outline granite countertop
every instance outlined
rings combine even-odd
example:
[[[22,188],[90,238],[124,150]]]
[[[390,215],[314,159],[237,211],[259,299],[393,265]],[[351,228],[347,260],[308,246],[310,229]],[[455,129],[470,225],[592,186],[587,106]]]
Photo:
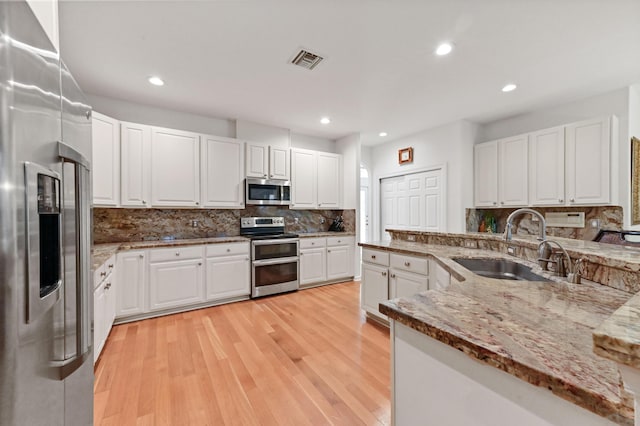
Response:
[[[604,322],[594,330],[593,335],[594,352],[601,356],[612,360],[635,368],[640,369],[640,293],[638,293],[616,311]]]
[[[598,356],[592,350],[592,331],[630,299],[629,293],[595,283],[571,284],[554,277],[552,282],[537,282],[501,280],[478,276],[450,259],[454,257],[501,257],[530,266],[535,273],[551,277],[535,264],[494,251],[392,240],[387,242],[359,244],[364,247],[394,252],[432,257],[452,273],[452,284],[445,289],[427,291],[410,298],[399,298],[380,304],[380,311],[393,319],[462,351],[469,355],[537,386],[549,388],[554,394],[621,424],[632,424],[633,406],[621,387],[617,364]]]
[[[299,238],[303,238],[324,237],[345,236],[345,237],[350,236],[355,236],[355,232],[342,232],[328,231],[326,232],[317,232],[303,233],[299,233]]]

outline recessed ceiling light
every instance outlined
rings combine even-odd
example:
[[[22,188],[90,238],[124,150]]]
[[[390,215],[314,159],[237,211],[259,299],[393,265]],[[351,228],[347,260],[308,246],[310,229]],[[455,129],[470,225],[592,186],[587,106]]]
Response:
[[[502,88],[503,93],[504,92],[510,92],[516,89],[518,87],[514,84],[511,83],[506,85]]]
[[[324,125],[331,123],[331,122],[330,118],[326,117],[322,117],[324,118],[321,118],[320,122],[322,123],[320,124],[326,124]]]
[[[443,56],[449,54],[453,49],[453,45],[450,43],[441,43],[437,48],[435,52],[437,56]]]
[[[386,137],[388,134],[385,132],[380,132],[379,135],[381,137]]]
[[[153,85],[158,86],[162,86],[164,85],[164,81],[159,77],[155,76],[152,76],[148,78],[148,82]]]

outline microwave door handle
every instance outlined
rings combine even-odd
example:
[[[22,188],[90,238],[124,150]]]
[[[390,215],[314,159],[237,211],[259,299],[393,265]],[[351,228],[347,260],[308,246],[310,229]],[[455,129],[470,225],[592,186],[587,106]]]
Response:
[[[91,235],[90,210],[91,195],[90,178],[90,162],[76,150],[63,142],[58,142],[58,153],[63,162],[73,164],[74,170],[73,201],[75,205],[73,224],[76,243],[76,253],[77,259],[76,263],[75,296],[75,353],[67,359],[66,349],[64,359],[60,364],[60,379],[66,378],[79,368],[88,358],[92,348],[91,335],[91,297],[90,272],[89,268],[90,262]],[[65,331],[68,324],[65,323]]]

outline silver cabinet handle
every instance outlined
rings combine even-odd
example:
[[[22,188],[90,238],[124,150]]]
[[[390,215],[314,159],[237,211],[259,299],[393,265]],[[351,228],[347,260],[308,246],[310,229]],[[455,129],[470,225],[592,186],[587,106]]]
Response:
[[[382,276],[387,276],[387,272],[382,272]]]
[[[328,253],[332,252],[330,251],[332,250],[327,250]]]
[[[376,255],[371,255],[372,260],[373,259],[376,259]]]
[[[227,247],[226,252],[230,252],[231,251],[229,247],[228,249]]]
[[[494,201],[493,204],[494,205],[496,205],[498,203]]]
[[[315,242],[312,242],[311,245],[315,245]]]
[[[575,202],[575,200],[576,199],[572,198],[571,197],[570,202]]]
[[[410,262],[404,262],[404,266],[407,267],[411,266],[410,265]]]
[[[300,255],[301,256],[305,254],[301,252]]]
[[[391,274],[390,277],[392,278],[396,278],[396,275],[395,274]]]
[[[175,255],[178,256],[180,255],[180,252],[176,252]]]
[[[199,202],[195,202],[195,205],[199,205]]]
[[[202,262],[198,262],[198,266],[201,266],[202,264]]]
[[[146,204],[146,200],[142,200],[142,204]]]
[[[336,241],[339,243],[341,243],[341,240]]]
[[[139,256],[140,258],[144,258],[144,254],[140,254]]]
[[[504,201],[501,201],[500,204],[503,205],[504,205]]]
[[[562,203],[565,201],[562,199],[557,200],[561,203]]]
[[[111,270],[114,266],[113,264],[109,264],[108,266]]]
[[[102,277],[105,277],[106,275],[106,271],[105,273],[104,271],[100,273],[101,278]]]
[[[111,288],[111,284],[109,281],[107,284],[106,282],[105,289],[105,290],[109,290]]]

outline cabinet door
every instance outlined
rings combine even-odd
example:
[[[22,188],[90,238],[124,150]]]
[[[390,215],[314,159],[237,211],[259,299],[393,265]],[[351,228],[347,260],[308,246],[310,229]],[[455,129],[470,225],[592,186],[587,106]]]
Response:
[[[387,268],[369,264],[363,262],[362,267],[361,294],[361,307],[367,312],[381,319],[388,320],[387,316],[379,312],[379,303],[389,299],[388,276]]]
[[[498,201],[498,142],[494,141],[475,145],[474,150],[474,201],[476,206],[481,207],[497,207]]]
[[[121,205],[135,207],[148,207],[150,198],[150,182],[151,138],[151,127],[134,123],[121,122],[121,127],[121,200]]]
[[[120,200],[120,145],[119,122],[116,120],[101,114],[94,112],[92,118],[92,151],[93,201],[94,205],[111,206],[117,206]]]
[[[566,171],[567,197],[570,205],[591,204],[610,204],[610,147],[611,143],[610,130],[610,118],[602,118],[573,124],[566,126]]]
[[[338,154],[334,154],[318,152],[317,157],[317,204],[318,208],[336,209],[341,208],[342,202],[342,156]]]
[[[515,206],[524,206],[528,205],[528,135],[521,135],[499,141],[499,172],[498,176],[500,207]]]
[[[200,180],[199,165],[199,134],[169,129],[154,128],[152,130],[151,182],[152,206],[198,207],[200,202],[200,191],[199,184]]]
[[[323,247],[317,248],[300,250],[300,284],[302,285],[315,283],[325,281],[327,280],[327,266],[326,249]]]
[[[145,295],[147,284],[147,278],[146,255],[144,251],[128,251],[117,254],[117,271],[116,281],[118,284],[118,288],[116,292],[116,317],[124,317],[146,312],[145,299]]]
[[[292,200],[291,208],[302,209],[316,208],[317,204],[316,165],[316,153],[312,151],[302,150],[297,150],[291,149]]]
[[[429,287],[428,285],[429,281],[428,276],[401,271],[400,270],[390,269],[389,274],[390,272],[389,288],[390,298],[410,297],[420,292],[427,291]]]
[[[247,143],[246,148],[246,177],[268,178],[268,146],[264,145],[251,144]]]
[[[539,206],[554,205],[565,205],[565,131],[564,127],[556,127],[529,134],[529,174],[530,204]]]
[[[430,274],[429,279],[429,289],[444,289],[450,285],[450,273],[433,259],[431,259],[429,267]]]
[[[183,261],[154,263],[150,265],[149,305],[150,311],[154,311],[200,303],[205,301],[204,282],[204,270],[201,259]]]
[[[249,296],[251,291],[250,276],[250,264],[249,255],[241,255],[237,256],[223,256],[206,259],[206,300],[214,300],[244,296]]]
[[[209,136],[202,136],[201,149],[201,179],[201,186],[202,190],[201,199],[203,206],[208,207],[239,208],[244,208],[244,192],[243,188],[244,178],[244,149],[243,142],[239,141]]]
[[[96,362],[100,354],[104,344],[104,335],[106,311],[105,298],[105,286],[104,280],[94,291],[94,309],[93,332],[94,359],[94,363]]]
[[[353,247],[348,245],[342,246],[327,247],[327,280],[331,280],[350,277],[353,277]]]
[[[279,179],[290,180],[290,151],[288,148],[270,147],[269,150],[269,177],[272,179]]]

